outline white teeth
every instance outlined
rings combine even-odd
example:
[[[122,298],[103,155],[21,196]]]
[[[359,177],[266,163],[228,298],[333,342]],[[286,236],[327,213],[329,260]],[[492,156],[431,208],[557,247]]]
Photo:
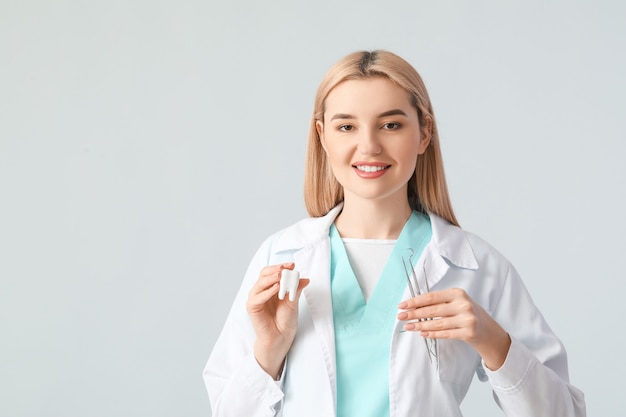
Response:
[[[362,171],[367,172],[375,172],[384,170],[387,167],[383,166],[371,166],[368,165],[364,166],[356,166],[356,168]]]

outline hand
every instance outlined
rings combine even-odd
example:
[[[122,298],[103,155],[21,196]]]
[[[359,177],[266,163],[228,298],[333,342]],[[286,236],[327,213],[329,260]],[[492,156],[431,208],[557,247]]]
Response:
[[[295,301],[291,302],[287,296],[283,301],[278,299],[280,275],[283,269],[294,269],[294,263],[287,263],[283,264],[267,266],[261,270],[258,280],[249,292],[246,307],[257,337],[254,347],[254,353],[258,363],[269,375],[276,379],[280,373],[284,359],[292,344],[296,334],[298,319],[298,302],[303,288],[307,286],[310,281],[309,279],[300,279]]]
[[[487,367],[491,370],[495,370],[501,367],[507,356],[511,341],[507,332],[479,305],[472,300],[463,289],[454,288],[440,291],[430,292],[402,302],[397,306],[403,311],[398,314],[398,320],[407,321],[404,328],[409,331],[419,331],[422,336],[437,339],[455,339],[462,340],[474,347],[483,359]]]

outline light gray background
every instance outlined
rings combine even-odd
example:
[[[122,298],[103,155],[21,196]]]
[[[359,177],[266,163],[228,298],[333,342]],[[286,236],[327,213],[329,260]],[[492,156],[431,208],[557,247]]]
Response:
[[[430,91],[438,120],[453,205],[463,226],[487,239],[513,261],[549,322],[568,347],[572,382],[586,392],[589,416],[624,416],[621,376],[626,372],[624,356],[626,195],[624,114],[626,90],[626,3],[618,1],[245,1],[22,1],[0,0],[0,416],[209,416],[211,411],[200,374],[253,251],[267,235],[306,216],[301,194],[305,142],[315,89],[329,65],[352,50],[384,48],[401,54],[421,72]],[[499,416],[486,384],[475,383],[464,406],[467,416]]]

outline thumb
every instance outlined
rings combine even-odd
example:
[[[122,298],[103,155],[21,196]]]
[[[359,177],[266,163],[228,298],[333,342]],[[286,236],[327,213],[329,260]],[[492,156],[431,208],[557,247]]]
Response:
[[[306,278],[300,278],[297,290],[295,299],[292,303],[297,303],[304,288],[308,286],[310,282],[310,279]]]

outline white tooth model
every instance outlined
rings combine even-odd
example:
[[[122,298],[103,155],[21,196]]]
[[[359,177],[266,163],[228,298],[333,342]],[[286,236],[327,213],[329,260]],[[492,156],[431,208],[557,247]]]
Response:
[[[289,299],[291,302],[295,301],[298,286],[299,282],[299,272],[295,270],[283,269],[281,272],[280,287],[278,296],[280,300],[283,300],[287,291],[289,294]]]

